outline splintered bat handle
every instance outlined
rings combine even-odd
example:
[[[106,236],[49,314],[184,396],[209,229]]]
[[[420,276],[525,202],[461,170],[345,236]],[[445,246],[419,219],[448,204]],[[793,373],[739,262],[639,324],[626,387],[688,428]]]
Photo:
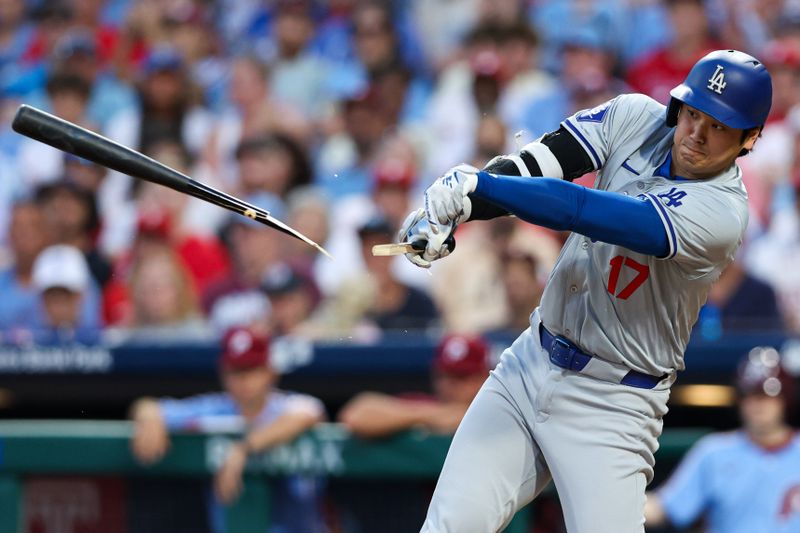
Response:
[[[424,243],[419,244],[415,243],[391,243],[387,244],[382,244],[374,245],[372,249],[372,256],[391,256],[402,255],[408,253],[421,253],[424,249]]]

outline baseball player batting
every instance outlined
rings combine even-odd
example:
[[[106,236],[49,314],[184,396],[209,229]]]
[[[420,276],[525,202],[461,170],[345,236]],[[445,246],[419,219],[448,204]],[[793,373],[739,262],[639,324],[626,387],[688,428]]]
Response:
[[[559,129],[525,146],[519,153],[493,158],[482,172],[464,165],[453,168],[426,189],[424,207],[408,215],[399,237],[406,242],[427,241],[424,251],[405,255],[422,268],[451,252],[446,240],[457,223],[512,214],[538,226],[571,231],[528,328],[509,347],[471,405],[455,435],[423,525],[422,532],[496,532],[502,528],[553,479],[560,498],[569,533],[631,533],[644,531],[645,488],[652,478],[654,459],[671,385],[684,367],[683,356],[691,331],[712,284],[731,261],[742,238],[748,219],[747,195],[735,160],[753,148],[770,111],[772,87],[770,75],[761,61],[741,52],[721,49],[704,57],[693,67],[684,83],[672,89],[668,107],[640,94],[624,95],[563,120]],[[569,181],[593,170],[598,171],[594,189],[583,188]]]

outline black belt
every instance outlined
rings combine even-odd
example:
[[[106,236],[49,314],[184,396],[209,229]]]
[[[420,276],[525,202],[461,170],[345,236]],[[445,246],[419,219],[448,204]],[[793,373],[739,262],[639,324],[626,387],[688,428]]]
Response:
[[[550,361],[558,367],[578,372],[582,371],[594,356],[581,351],[573,342],[562,336],[553,335],[540,323],[540,339],[542,347],[548,352]],[[630,369],[623,377],[619,383],[637,388],[652,389],[668,375],[654,376]]]

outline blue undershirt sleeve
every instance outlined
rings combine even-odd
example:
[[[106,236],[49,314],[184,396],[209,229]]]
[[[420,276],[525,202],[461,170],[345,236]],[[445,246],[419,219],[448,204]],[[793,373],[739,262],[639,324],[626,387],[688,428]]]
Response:
[[[479,172],[476,190],[470,195],[490,202],[525,221],[559,231],[572,231],[596,240],[621,246],[637,252],[658,257],[666,257],[669,252],[668,237],[662,221],[655,208],[650,202],[611,192],[591,189],[558,179],[509,176],[497,176],[484,172]]]

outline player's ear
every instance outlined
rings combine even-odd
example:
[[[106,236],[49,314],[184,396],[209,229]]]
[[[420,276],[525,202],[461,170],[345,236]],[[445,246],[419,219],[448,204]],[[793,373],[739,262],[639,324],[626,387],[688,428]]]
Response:
[[[748,152],[752,150],[755,143],[761,133],[762,127],[754,128],[745,131],[743,137],[744,137],[743,148],[748,151]]]

